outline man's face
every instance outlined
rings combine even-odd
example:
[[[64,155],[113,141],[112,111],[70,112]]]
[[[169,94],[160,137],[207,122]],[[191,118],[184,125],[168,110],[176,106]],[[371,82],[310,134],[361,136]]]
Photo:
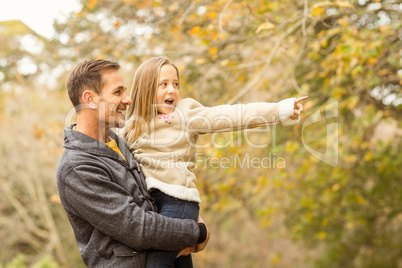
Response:
[[[97,104],[99,115],[99,123],[104,124],[106,128],[116,127],[120,128],[125,126],[125,116],[122,112],[126,110],[126,107],[132,103],[131,99],[126,93],[126,88],[123,79],[117,70],[106,70],[102,72],[102,80],[104,84],[100,94],[97,99]]]

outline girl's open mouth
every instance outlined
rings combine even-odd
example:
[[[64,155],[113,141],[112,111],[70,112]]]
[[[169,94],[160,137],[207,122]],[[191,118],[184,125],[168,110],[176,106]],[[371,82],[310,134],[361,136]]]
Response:
[[[170,99],[166,99],[168,100],[165,100],[165,103],[168,105],[173,105],[174,100]]]

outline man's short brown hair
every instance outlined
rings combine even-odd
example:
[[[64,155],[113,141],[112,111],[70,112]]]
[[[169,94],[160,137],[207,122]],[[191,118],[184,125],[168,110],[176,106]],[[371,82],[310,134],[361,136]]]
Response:
[[[82,92],[87,89],[92,89],[98,94],[100,94],[103,86],[104,86],[104,82],[101,75],[102,71],[112,69],[119,70],[121,66],[117,63],[105,60],[96,60],[90,59],[82,62],[75,67],[69,74],[66,81],[66,85],[70,99],[76,110],[79,106]]]

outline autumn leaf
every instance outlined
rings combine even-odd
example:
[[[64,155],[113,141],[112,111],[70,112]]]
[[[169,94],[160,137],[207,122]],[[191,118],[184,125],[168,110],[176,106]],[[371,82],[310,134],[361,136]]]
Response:
[[[219,33],[220,32],[218,32],[214,33],[211,37],[212,42],[214,40],[218,37]]]
[[[276,253],[271,259],[272,264],[276,266],[280,261],[282,256],[280,255],[282,254]]]
[[[88,5],[87,3],[87,8],[91,10],[92,10],[96,7],[97,1],[98,0],[89,0]]]
[[[33,134],[36,139],[39,139],[44,135],[45,131],[44,129],[39,127],[36,125],[34,125],[33,130]]]
[[[326,238],[326,233],[322,231],[317,234],[318,239],[322,240]]]
[[[189,33],[191,35],[195,35],[199,34],[201,27],[200,26],[196,26],[192,28]]]
[[[209,56],[213,59],[216,59],[217,57],[218,49],[215,47],[211,47],[208,51]]]
[[[321,6],[313,6],[312,8],[311,15],[314,17],[320,17],[325,14],[325,9]]]
[[[214,19],[218,16],[216,12],[209,12],[208,15],[209,20],[210,19]]]
[[[275,27],[272,23],[268,22],[266,22],[262,24],[257,28],[256,32],[257,34],[261,32],[262,31],[267,30],[271,30],[275,29]]]

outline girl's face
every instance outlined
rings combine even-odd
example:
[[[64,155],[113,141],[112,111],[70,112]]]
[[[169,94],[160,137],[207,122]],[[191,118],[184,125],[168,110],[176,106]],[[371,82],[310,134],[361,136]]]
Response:
[[[169,64],[164,64],[161,69],[156,99],[158,112],[162,114],[168,114],[172,112],[178,100],[179,94],[179,79],[176,70],[173,66]]]

